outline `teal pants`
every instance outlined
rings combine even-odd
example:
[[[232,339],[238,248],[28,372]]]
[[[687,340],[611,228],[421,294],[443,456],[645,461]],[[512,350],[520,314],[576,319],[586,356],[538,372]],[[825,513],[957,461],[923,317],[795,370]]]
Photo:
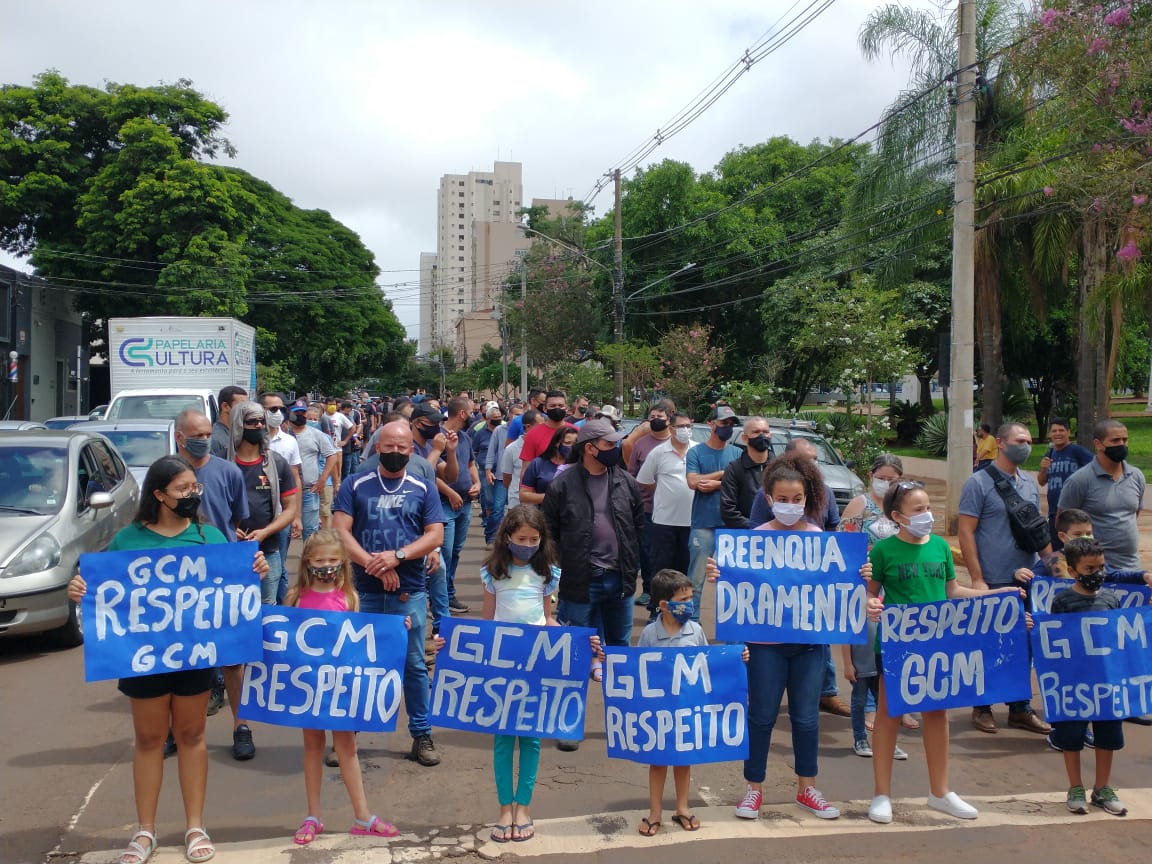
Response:
[[[525,806],[530,805],[536,781],[539,763],[541,744],[539,738],[496,735],[494,739],[494,772],[498,798],[501,807],[517,804]],[[513,764],[515,747],[518,741],[520,749],[519,778],[514,790]]]

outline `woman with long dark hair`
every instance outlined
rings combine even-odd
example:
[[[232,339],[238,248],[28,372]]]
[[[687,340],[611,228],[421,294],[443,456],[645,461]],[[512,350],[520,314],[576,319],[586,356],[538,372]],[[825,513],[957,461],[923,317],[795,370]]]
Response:
[[[195,669],[119,679],[118,689],[130,699],[134,730],[133,777],[138,826],[118,864],[144,864],[156,849],[156,816],[163,775],[164,745],[170,729],[177,746],[178,771],[186,818],[185,857],[193,864],[210,860],[216,851],[203,825],[208,760],[205,740],[206,710],[215,670]],[[179,455],[164,456],[151,465],[144,480],[136,520],[116,533],[107,551],[173,548],[228,542],[216,527],[198,522],[201,487],[190,463]],[[69,584],[68,597],[80,603],[87,586],[79,571]],[[262,574],[269,570],[263,555],[257,552],[253,570]]]
[[[521,481],[520,496],[521,503],[539,506],[543,502],[548,486],[557,475],[567,469],[572,448],[577,438],[578,428],[562,425],[553,432],[548,448],[525,467]]]

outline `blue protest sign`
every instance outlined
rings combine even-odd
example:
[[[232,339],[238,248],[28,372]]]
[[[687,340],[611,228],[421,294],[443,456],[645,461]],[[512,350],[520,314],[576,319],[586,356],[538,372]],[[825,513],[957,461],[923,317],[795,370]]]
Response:
[[[828,533],[812,531],[770,531],[725,529],[716,531],[716,561],[721,573],[717,583],[717,614],[716,639],[728,642],[774,642],[816,644],[863,644],[866,640],[867,588],[858,571],[867,562],[867,536],[859,533]]]
[[[690,765],[746,759],[748,753],[746,711],[748,690],[746,666],[742,658],[743,645],[670,648],[607,648],[604,670],[605,721],[608,756],[653,765]]]
[[[1044,703],[1045,718],[1050,722],[1061,721],[1117,720],[1152,713],[1152,654],[1149,650],[1148,634],[1152,627],[1152,607],[1050,615],[1034,613],[1034,626],[1031,636],[1037,680]]]
[[[88,587],[82,602],[86,681],[92,681],[239,664],[260,658],[261,579],[252,569],[258,543],[246,542],[195,546],[91,553],[80,556],[80,568]]]
[[[447,642],[437,655],[431,698],[431,721],[434,726],[495,734],[582,740],[592,650],[589,639],[596,631],[591,628],[537,626],[485,621],[443,619],[440,634]]]
[[[930,603],[884,607],[880,628],[884,680],[890,717],[910,712],[976,706],[1031,698],[1031,685],[1028,642],[1023,604],[1018,594],[1005,593]]]
[[[1070,580],[1047,577],[1034,577],[1029,584],[1032,613],[1050,613],[1054,596],[1061,591],[1070,589],[1074,583]],[[1142,584],[1124,584],[1110,583],[1106,581],[1102,587],[1119,596],[1121,608],[1132,608],[1152,605],[1152,587]]]
[[[245,666],[240,715],[244,719],[291,727],[342,731],[393,732],[402,694],[402,678],[408,642],[403,616],[314,610],[289,607],[268,607],[263,620],[263,659]]]

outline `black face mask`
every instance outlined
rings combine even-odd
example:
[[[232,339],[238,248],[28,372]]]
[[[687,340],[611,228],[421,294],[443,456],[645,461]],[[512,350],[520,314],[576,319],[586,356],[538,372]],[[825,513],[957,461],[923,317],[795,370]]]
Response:
[[[595,457],[598,462],[608,468],[611,468],[619,465],[622,459],[622,453],[619,447],[614,447],[608,450],[597,449]]]
[[[1077,574],[1076,578],[1087,591],[1094,592],[1098,591],[1103,585],[1105,575],[1103,570],[1099,570],[1089,574]]]
[[[304,413],[294,413],[289,415],[289,421],[293,426],[302,427],[306,425],[307,421],[307,415]]]
[[[551,408],[546,411],[546,416],[554,422],[562,422],[567,415],[567,412],[565,408]]]
[[[242,438],[244,442],[255,445],[263,443],[265,432],[263,428],[245,428],[242,434]]]
[[[765,452],[769,449],[770,439],[768,436],[760,435],[747,439],[747,443],[750,448],[758,452]]]
[[[201,503],[201,496],[197,493],[184,498],[178,499],[176,505],[170,508],[174,514],[182,518],[194,519],[197,514]]]
[[[654,418],[649,421],[650,429],[655,432],[664,432],[668,427],[668,420],[663,418]]]
[[[409,460],[409,454],[400,452],[379,453],[380,466],[386,471],[390,473],[397,473],[404,470]]]
[[[1111,445],[1103,449],[1103,454],[1110,460],[1118,463],[1126,460],[1128,456],[1128,445]]]
[[[416,430],[420,435],[420,436],[426,440],[430,440],[436,437],[439,432],[439,428],[435,426],[428,427],[426,426],[416,426]]]
[[[500,426],[501,421],[499,418],[489,419],[489,424],[494,427]]]

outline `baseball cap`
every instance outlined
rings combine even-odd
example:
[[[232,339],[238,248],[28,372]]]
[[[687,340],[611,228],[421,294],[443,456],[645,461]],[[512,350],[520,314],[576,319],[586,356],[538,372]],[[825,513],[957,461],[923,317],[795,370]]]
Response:
[[[410,420],[414,421],[420,419],[435,419],[438,423],[443,421],[444,415],[437,409],[426,402],[420,402],[415,405],[411,415]]]
[[[718,405],[713,411],[710,416],[709,420],[715,420],[738,419],[736,414],[730,406],[724,405]]]
[[[499,409],[499,404],[495,401],[488,401],[484,406],[484,414],[486,415],[494,408]]]
[[[626,436],[625,432],[617,431],[609,420],[603,419],[593,419],[585,421],[578,431],[577,441],[578,445],[586,442],[601,439],[611,442],[618,442]]]
[[[489,402],[485,409],[485,416],[488,417],[495,415],[500,416],[502,412],[498,404],[494,402]]]
[[[598,410],[597,414],[608,418],[613,422],[620,422],[622,415],[619,409],[612,405],[608,404],[603,406]]]
[[[297,399],[288,409],[288,413],[293,413],[306,412],[310,406],[306,399]]]

